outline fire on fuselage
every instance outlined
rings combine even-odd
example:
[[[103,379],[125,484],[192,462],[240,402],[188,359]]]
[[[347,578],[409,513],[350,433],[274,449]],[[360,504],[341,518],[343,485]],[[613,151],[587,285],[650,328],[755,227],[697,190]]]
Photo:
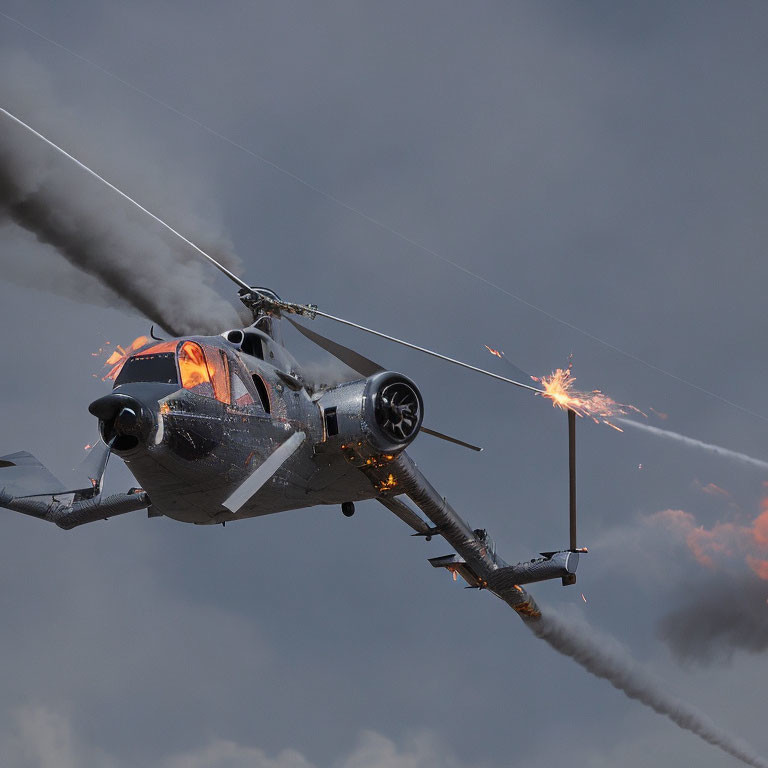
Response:
[[[252,395],[250,379],[266,414],[270,413],[270,392],[257,372],[252,375],[237,353],[217,343],[218,339],[180,339],[148,344],[146,338],[139,338],[126,349],[120,347],[108,361],[114,364],[109,376],[114,380],[113,392],[91,404],[90,411],[99,417],[102,436],[118,453],[125,454],[142,445],[150,449],[159,449],[164,434],[165,442],[171,450],[185,458],[203,456],[207,452],[198,450],[197,442],[210,448],[213,443],[210,439],[194,438],[197,433],[210,432],[221,415],[215,409],[215,403],[250,413],[258,401]],[[172,410],[178,413],[174,416],[166,417]],[[255,381],[258,375],[261,389]]]
[[[113,375],[115,388],[131,383],[148,382],[178,385],[182,388],[227,404],[247,405],[253,402],[245,386],[232,385],[230,379],[230,363],[225,350],[189,340],[176,340],[148,346],[120,361],[119,368]]]

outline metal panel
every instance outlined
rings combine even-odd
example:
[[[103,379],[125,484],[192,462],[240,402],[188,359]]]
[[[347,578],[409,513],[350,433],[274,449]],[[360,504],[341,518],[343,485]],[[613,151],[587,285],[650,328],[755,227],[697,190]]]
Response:
[[[267,482],[304,442],[306,436],[304,432],[296,432],[276,449],[230,496],[227,500],[223,502],[223,506],[235,513]]]

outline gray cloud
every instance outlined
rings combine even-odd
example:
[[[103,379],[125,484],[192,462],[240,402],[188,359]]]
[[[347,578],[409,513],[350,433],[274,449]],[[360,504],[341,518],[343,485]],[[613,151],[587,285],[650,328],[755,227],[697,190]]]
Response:
[[[36,707],[22,707],[13,714],[13,726],[4,728],[4,745],[3,752],[4,762],[11,768],[117,768],[117,764],[109,757],[100,751],[78,741],[67,717],[42,706]]]
[[[730,660],[736,651],[762,654],[768,647],[768,584],[759,580],[753,575],[746,574],[740,577],[726,574],[707,574],[688,587],[683,603],[660,619],[659,635],[681,661],[709,664]]]
[[[762,758],[748,745],[731,733],[716,724],[698,709],[668,693],[663,683],[648,671],[642,668],[614,639],[597,632],[582,619],[569,620],[545,610],[540,620],[526,622],[528,628],[559,652],[573,659],[590,673],[605,680],[631,698],[635,699],[668,718],[681,728],[689,731],[747,764],[759,768],[766,768],[768,762]]]
[[[63,714],[43,706],[19,708],[14,714],[12,726],[4,729],[4,768],[119,768],[122,764],[119,759],[89,745],[79,738],[70,720]],[[374,731],[367,730],[361,733],[352,751],[338,756],[334,763],[339,768],[458,768],[459,764],[437,741],[432,734],[423,733],[412,736],[401,745]],[[197,748],[166,756],[155,763],[160,768],[316,768],[314,764],[296,749],[285,748],[272,757],[262,749],[219,738],[215,738]]]
[[[664,614],[658,619],[657,632],[679,662],[708,665],[731,661],[737,652],[761,653],[768,648],[768,583],[749,568],[749,559],[755,551],[754,523],[740,511],[728,509],[729,514],[737,514],[746,518],[741,522],[717,523],[710,528],[705,527],[690,513],[679,510],[668,510],[638,517],[633,524],[615,528],[596,544],[610,550],[610,568],[619,568],[622,558],[629,560],[640,568],[653,592],[664,594]],[[729,499],[717,494],[724,504],[729,504]]]
[[[768,273],[765,251],[765,4],[724,5],[592,2],[541,7],[517,2],[332,3],[124,4],[6,0],[5,11],[408,236],[605,339],[755,410],[765,409],[764,296]],[[448,549],[414,539],[378,505],[362,504],[351,522],[336,509],[313,509],[206,531],[135,517],[64,535],[1,512],[1,716],[8,723],[22,703],[65,714],[83,751],[98,748],[124,766],[140,768],[223,741],[276,758],[289,745],[314,766],[333,765],[368,727],[404,748],[408,728],[426,729],[464,765],[544,764],[568,757],[593,765],[722,764],[723,755],[622,696],[531,635],[498,602],[455,585],[425,562]],[[332,312],[504,373],[481,345],[496,346],[531,374],[546,373],[573,353],[579,385],[670,414],[664,427],[758,457],[765,453],[765,426],[613,352],[472,280],[2,19],[2,50],[24,48],[27,66],[0,68],[3,101],[203,246],[207,230],[230,234],[248,279]],[[692,477],[727,489],[745,510],[763,493],[759,472],[640,432],[620,434],[579,422],[580,541],[589,547],[576,588],[536,585],[541,602],[573,606],[629,645],[634,655],[764,754],[768,749],[762,715],[766,654],[735,653],[730,666],[680,669],[655,632],[659,619],[677,604],[698,566],[657,532],[643,544],[608,536],[636,517],[670,507],[696,510],[699,523],[711,528],[723,511],[707,498],[694,508]],[[415,379],[425,395],[427,423],[486,447],[478,457],[421,437],[411,451],[431,481],[474,525],[488,528],[505,558],[522,560],[567,542],[565,418],[547,404],[318,320],[318,330]],[[96,429],[86,404],[103,393],[90,356],[105,337],[121,343],[147,331],[146,323],[99,305],[66,299],[6,283],[0,285],[4,452],[27,448],[63,475]],[[88,277],[12,224],[0,231],[0,259],[25,258],[33,281],[56,257],[73,282]],[[135,483],[116,461],[107,481],[121,492]],[[47,93],[28,71],[31,58],[52,85]]]

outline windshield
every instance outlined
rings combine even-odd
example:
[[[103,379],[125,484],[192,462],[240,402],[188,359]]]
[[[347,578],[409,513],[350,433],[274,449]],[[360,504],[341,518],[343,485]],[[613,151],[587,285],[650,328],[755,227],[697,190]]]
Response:
[[[197,394],[215,399],[227,404],[231,404],[230,371],[225,351],[189,340],[180,342],[176,341],[161,343],[147,348],[126,359],[115,381],[115,387],[125,384],[137,382],[148,382],[174,384]],[[242,393],[238,392],[237,398],[241,397]]]
[[[153,382],[171,384],[178,384],[178,377],[176,365],[175,354],[171,353],[145,354],[129,358],[125,363],[115,381],[115,386],[137,382]]]

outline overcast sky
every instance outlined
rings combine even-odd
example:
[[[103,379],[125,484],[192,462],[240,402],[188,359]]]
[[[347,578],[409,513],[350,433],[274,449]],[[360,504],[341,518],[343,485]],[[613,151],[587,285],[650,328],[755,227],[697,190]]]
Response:
[[[573,358],[578,382],[649,412],[648,423],[768,460],[764,307],[768,280],[767,11],[763,3],[522,2],[132,2],[0,0],[0,10],[58,46],[0,15],[0,103],[186,232],[232,250],[244,277],[279,294],[500,372],[508,370],[482,347],[489,343],[526,371],[541,375]],[[10,512],[0,512],[0,763],[11,768],[322,768],[418,768],[546,764],[557,759],[597,767],[695,764],[707,768],[737,763],[591,676],[532,636],[502,602],[458,585],[426,562],[450,548],[418,539],[383,507],[370,501],[349,521],[336,508],[317,508],[208,529],[134,515],[68,532]],[[696,562],[690,531],[748,530],[760,512],[767,476],[758,469],[649,435],[579,422],[580,542],[590,547],[573,588],[554,582],[531,589],[539,601],[614,636],[679,694],[768,755],[765,710],[768,582],[759,580],[738,545],[708,566]],[[473,525],[486,527],[510,562],[567,544],[566,419],[542,400],[318,319],[315,328],[414,378],[424,393],[428,425],[485,446],[479,455],[421,436],[409,450],[432,482]],[[16,225],[0,222],[2,401],[1,454],[27,449],[66,477],[97,430],[86,405],[106,390],[93,351],[147,333],[148,322]],[[73,167],[58,170],[72,200],[121,207]],[[109,489],[125,491],[133,480],[118,460],[109,471]],[[210,273],[210,285],[229,301],[234,287]],[[137,239],[156,229],[135,217]],[[304,359],[320,357],[293,338]]]

